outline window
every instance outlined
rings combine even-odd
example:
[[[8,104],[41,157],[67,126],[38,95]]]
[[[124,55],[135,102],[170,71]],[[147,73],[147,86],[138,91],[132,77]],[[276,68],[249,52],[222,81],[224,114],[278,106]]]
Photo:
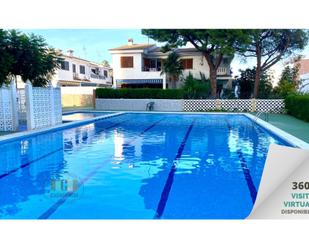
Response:
[[[80,71],[79,69],[80,73],[81,74],[85,74],[85,66],[80,65]]]
[[[107,77],[108,77],[108,71],[106,70],[104,70],[104,76]]]
[[[121,57],[121,68],[133,68],[133,56],[129,56],[127,57]]]
[[[74,64],[72,64],[73,73],[76,73],[76,65]]]
[[[61,61],[61,69],[64,70],[69,71],[69,62],[67,61]]]
[[[154,59],[144,58],[144,63],[143,63],[144,65],[142,70],[145,71],[161,71],[161,59]]]
[[[182,59],[183,70],[184,69],[193,69],[193,59]]]
[[[99,75],[99,68],[92,68],[91,71],[93,74]]]

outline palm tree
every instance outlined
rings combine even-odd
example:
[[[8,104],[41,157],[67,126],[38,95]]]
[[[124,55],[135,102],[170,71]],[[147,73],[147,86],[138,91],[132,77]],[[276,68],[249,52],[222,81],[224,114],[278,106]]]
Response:
[[[175,52],[171,52],[165,61],[163,61],[163,65],[161,75],[165,73],[168,77],[169,80],[167,81],[171,82],[171,88],[176,88],[176,83],[179,79],[179,78],[182,74],[183,66],[181,61],[179,58],[178,54]]]

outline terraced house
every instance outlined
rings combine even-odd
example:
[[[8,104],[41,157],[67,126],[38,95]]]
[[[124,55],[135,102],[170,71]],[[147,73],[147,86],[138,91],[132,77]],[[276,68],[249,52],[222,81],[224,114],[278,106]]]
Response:
[[[112,87],[116,88],[135,87],[135,88],[142,87],[161,88],[165,89],[169,87],[169,81],[167,76],[161,73],[162,71],[162,61],[167,58],[168,54],[161,52],[161,48],[153,44],[134,44],[133,39],[129,39],[127,44],[119,47],[113,48],[109,50],[112,55],[112,61],[114,82]],[[174,51],[179,55],[183,65],[183,78],[187,76],[190,71],[195,78],[200,78],[202,73],[209,79],[209,67],[202,53],[194,48],[179,48]],[[232,80],[230,65],[232,58],[225,55],[217,72],[218,85],[222,85],[231,84]],[[179,88],[182,84],[182,79],[175,85]]]
[[[60,86],[79,86],[84,87],[82,86],[93,87],[110,87],[112,84],[111,72],[111,68],[107,66],[93,62],[77,57],[73,55],[73,50],[67,50],[67,54],[63,54],[63,61],[60,68],[56,72],[52,80],[53,84],[57,84]]]

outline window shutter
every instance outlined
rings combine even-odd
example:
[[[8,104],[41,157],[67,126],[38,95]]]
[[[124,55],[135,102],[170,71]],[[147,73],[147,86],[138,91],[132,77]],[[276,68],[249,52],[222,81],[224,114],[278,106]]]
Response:
[[[121,59],[121,68],[133,68],[133,56],[128,56],[127,57],[123,57],[119,58]]]

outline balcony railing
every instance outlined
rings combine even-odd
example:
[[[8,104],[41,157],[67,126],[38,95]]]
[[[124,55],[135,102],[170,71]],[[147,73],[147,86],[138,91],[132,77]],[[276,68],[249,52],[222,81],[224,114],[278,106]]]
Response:
[[[91,78],[104,80],[107,78],[105,76],[101,75],[99,75],[91,73],[90,76]]]
[[[230,75],[231,73],[230,72],[230,68],[228,67],[219,67],[217,71],[217,74],[220,75]]]
[[[154,68],[144,67],[143,66],[142,71],[147,72],[157,72],[161,71],[161,68]]]

